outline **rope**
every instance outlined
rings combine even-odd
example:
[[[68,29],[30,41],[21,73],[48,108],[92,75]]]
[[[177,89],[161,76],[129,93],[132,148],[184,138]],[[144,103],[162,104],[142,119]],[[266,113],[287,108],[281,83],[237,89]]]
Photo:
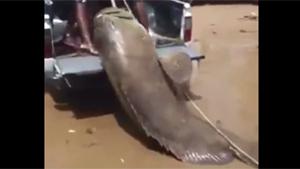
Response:
[[[132,14],[133,14],[126,0],[123,0],[123,2],[125,5],[128,11]]]
[[[230,148],[239,158],[242,155],[249,161],[256,166],[260,165],[259,164],[257,160],[252,157],[244,151],[238,146],[227,136],[211,122],[208,118],[203,112],[191,98],[188,94],[184,93],[185,96],[190,100],[192,105],[200,114],[204,119],[212,128],[216,130],[218,134],[222,136],[230,145],[231,146]]]
[[[111,0],[112,6],[113,7],[117,8],[115,0]]]

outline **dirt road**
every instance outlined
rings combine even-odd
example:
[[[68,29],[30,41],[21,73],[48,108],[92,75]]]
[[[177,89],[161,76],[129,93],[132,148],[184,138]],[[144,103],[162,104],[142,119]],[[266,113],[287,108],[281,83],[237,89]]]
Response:
[[[205,113],[215,122],[218,120],[222,127],[230,131],[242,139],[252,144],[244,147],[255,154],[258,138],[258,21],[238,19],[253,12],[258,12],[258,7],[250,5],[224,5],[212,6],[207,6],[193,7],[193,37],[201,42],[201,46],[206,57],[192,78],[192,90],[204,97],[197,102]],[[160,150],[154,142],[141,136],[122,113],[118,104],[114,101],[101,102],[108,108],[106,109],[95,107],[88,109],[78,110],[68,106],[57,106],[49,95],[45,92],[45,168],[251,168],[237,160],[225,166],[198,166],[181,162]]]

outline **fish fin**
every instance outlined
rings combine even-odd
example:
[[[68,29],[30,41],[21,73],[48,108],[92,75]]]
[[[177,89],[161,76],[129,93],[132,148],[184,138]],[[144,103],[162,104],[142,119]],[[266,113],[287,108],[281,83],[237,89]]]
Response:
[[[190,163],[199,164],[219,164],[219,165],[228,163],[232,161],[234,157],[232,153],[228,151],[223,151],[216,153],[207,152],[203,153],[196,152],[190,151],[192,152],[187,152],[182,156],[180,158],[182,161]]]
[[[192,72],[192,63],[187,54],[180,52],[181,53],[177,53],[170,55],[161,57],[159,60],[160,65],[164,72],[171,81],[176,84],[182,84],[190,81]]]
[[[168,82],[174,93],[179,100],[184,100],[188,101],[189,99],[186,98],[185,93],[189,95],[189,97],[193,100],[200,100],[202,97],[198,95],[193,93],[190,89],[190,85],[189,85],[191,77],[192,71],[192,62],[189,58],[187,54],[180,52],[181,53],[177,53],[170,55],[162,57],[159,60],[160,66],[162,69]]]

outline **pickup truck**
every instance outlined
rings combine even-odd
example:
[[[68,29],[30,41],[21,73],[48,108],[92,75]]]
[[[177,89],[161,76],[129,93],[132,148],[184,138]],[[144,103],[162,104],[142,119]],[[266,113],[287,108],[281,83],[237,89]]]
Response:
[[[45,85],[55,90],[53,97],[56,102],[63,102],[62,95],[73,90],[85,90],[89,88],[101,88],[104,78],[99,78],[106,73],[102,66],[101,55],[99,56],[90,55],[78,56],[79,54],[71,53],[60,55],[56,54],[56,44],[60,42],[63,38],[69,21],[61,19],[51,12],[52,1],[48,0],[44,2],[48,10],[45,10],[44,19],[45,43],[45,54],[44,58],[45,70]],[[149,25],[148,31],[156,47],[156,51],[159,57],[163,57],[173,53],[182,52],[186,53],[192,61],[199,61],[204,58],[203,54],[193,46],[198,46],[192,39],[192,19],[191,6],[188,1],[178,0],[154,1],[148,1],[144,0],[144,7]],[[182,43],[177,43],[169,39],[180,39]]]

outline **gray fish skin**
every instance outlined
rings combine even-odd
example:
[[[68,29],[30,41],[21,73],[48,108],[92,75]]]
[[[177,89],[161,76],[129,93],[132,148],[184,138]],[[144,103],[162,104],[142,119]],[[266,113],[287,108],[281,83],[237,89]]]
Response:
[[[184,103],[178,100],[168,85],[158,62],[157,55],[155,51],[155,47],[151,38],[147,33],[145,29],[125,11],[120,9],[109,8],[99,12],[94,19],[94,42],[96,47],[103,55],[103,65],[114,88],[120,101],[130,117],[145,131],[146,135],[154,138],[164,147],[175,155],[179,159],[185,162],[200,164],[224,164],[233,160],[233,155],[229,148],[228,143],[203,121],[190,113]]]

